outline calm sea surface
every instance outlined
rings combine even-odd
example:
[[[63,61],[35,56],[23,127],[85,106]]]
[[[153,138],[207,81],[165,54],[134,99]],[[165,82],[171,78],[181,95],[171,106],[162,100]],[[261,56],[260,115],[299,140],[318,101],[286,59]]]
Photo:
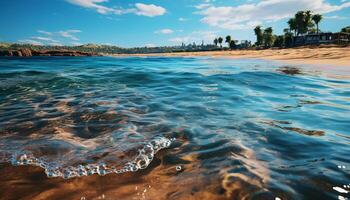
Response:
[[[147,58],[75,57],[43,58],[0,58],[0,199],[212,199],[350,199],[350,69],[337,75],[311,67],[294,67],[275,62],[249,59],[237,60],[210,58],[151,57]]]

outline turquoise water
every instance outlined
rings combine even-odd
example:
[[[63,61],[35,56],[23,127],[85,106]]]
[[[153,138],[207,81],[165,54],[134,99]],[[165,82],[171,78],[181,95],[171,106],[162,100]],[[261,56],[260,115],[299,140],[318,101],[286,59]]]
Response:
[[[172,176],[179,176],[183,173],[195,173],[191,167],[198,166],[196,173],[206,181],[219,183],[218,193],[228,198],[238,198],[243,193],[247,198],[268,199],[278,197],[284,199],[337,199],[341,196],[349,198],[349,194],[341,191],[350,189],[350,80],[343,77],[330,76],[313,68],[296,68],[275,62],[258,60],[236,60],[212,58],[151,57],[147,58],[75,57],[54,58],[53,57],[13,59],[0,57],[0,163],[10,163],[14,166],[27,165],[43,168],[47,176],[67,179],[88,176],[95,174],[109,176],[115,173],[119,174],[152,169],[152,161],[159,151],[164,151],[165,160],[162,165],[178,167],[179,173]]]

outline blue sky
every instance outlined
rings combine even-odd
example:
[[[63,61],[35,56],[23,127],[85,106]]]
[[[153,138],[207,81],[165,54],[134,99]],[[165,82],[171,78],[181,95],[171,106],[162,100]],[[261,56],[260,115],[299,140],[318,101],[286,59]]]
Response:
[[[322,31],[339,31],[342,27],[350,25],[350,0],[139,0],[135,1],[129,0],[0,0],[0,28],[0,41],[40,44],[65,45],[76,45],[88,43],[107,44],[125,47],[177,45],[177,44],[195,42],[199,43],[203,40],[207,43],[212,43],[213,37],[231,35],[234,39],[241,40],[246,39],[254,41],[253,27],[260,24],[264,27],[272,26],[277,34],[281,33],[283,29],[287,27],[286,21],[298,10],[310,10],[325,15],[324,19],[320,26]]]

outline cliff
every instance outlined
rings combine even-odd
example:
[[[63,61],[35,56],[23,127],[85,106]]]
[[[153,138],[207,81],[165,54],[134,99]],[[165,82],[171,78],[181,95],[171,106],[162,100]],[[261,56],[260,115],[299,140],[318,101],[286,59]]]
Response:
[[[22,57],[41,56],[97,56],[100,54],[88,52],[73,51],[61,50],[41,51],[37,51],[29,49],[25,48],[27,49],[11,50],[0,50],[0,56],[6,56],[13,57],[13,56],[18,57]]]

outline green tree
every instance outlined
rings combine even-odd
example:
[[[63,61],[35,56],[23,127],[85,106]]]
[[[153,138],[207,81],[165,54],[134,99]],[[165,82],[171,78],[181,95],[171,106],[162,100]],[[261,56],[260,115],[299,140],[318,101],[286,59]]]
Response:
[[[314,23],[312,21],[312,12],[310,11],[300,11],[296,13],[295,16],[296,23],[297,35],[301,35],[306,34],[309,30],[310,29],[314,27]]]
[[[342,27],[341,32],[346,33],[350,33],[350,26],[348,26],[343,28]]]
[[[261,46],[263,42],[263,31],[261,27],[262,26],[256,26],[254,30],[256,37],[257,37],[256,46]]]
[[[218,39],[216,37],[213,42],[216,47],[218,44]]]
[[[322,15],[318,14],[316,14],[312,16],[312,19],[316,25],[317,29],[316,28],[317,31],[317,35],[319,32],[319,24],[323,18]]]
[[[227,35],[225,39],[225,43],[229,44],[227,45],[230,46],[230,43],[232,39],[230,35]]]
[[[263,35],[265,49],[266,48],[272,47],[274,40],[273,31],[272,27],[269,27],[265,29]]]
[[[304,26],[306,30],[307,33],[309,31],[307,30],[314,28],[314,24],[312,18],[313,16],[311,11],[309,10],[305,12],[305,15]]]
[[[275,39],[273,45],[275,47],[284,47],[285,45],[285,39],[284,35],[280,35],[278,36],[274,36]]]
[[[230,49],[235,49],[236,48],[236,44],[234,40],[231,40],[229,44]]]
[[[285,47],[289,47],[293,46],[293,33],[289,32],[285,32],[284,37],[284,45]]]
[[[314,34],[318,32],[316,28],[310,28],[308,31],[309,34]]]
[[[297,29],[297,27],[296,18],[293,18],[289,19],[288,23],[290,31],[294,31],[294,35],[296,35]]]
[[[219,42],[221,49],[222,47],[223,38],[221,37],[218,38],[218,44]]]
[[[289,28],[284,28],[283,31],[284,33],[288,33],[291,32]]]
[[[304,11],[300,11],[296,13],[295,16],[296,27],[297,35],[299,35],[307,32],[304,29],[304,25],[305,13]]]

